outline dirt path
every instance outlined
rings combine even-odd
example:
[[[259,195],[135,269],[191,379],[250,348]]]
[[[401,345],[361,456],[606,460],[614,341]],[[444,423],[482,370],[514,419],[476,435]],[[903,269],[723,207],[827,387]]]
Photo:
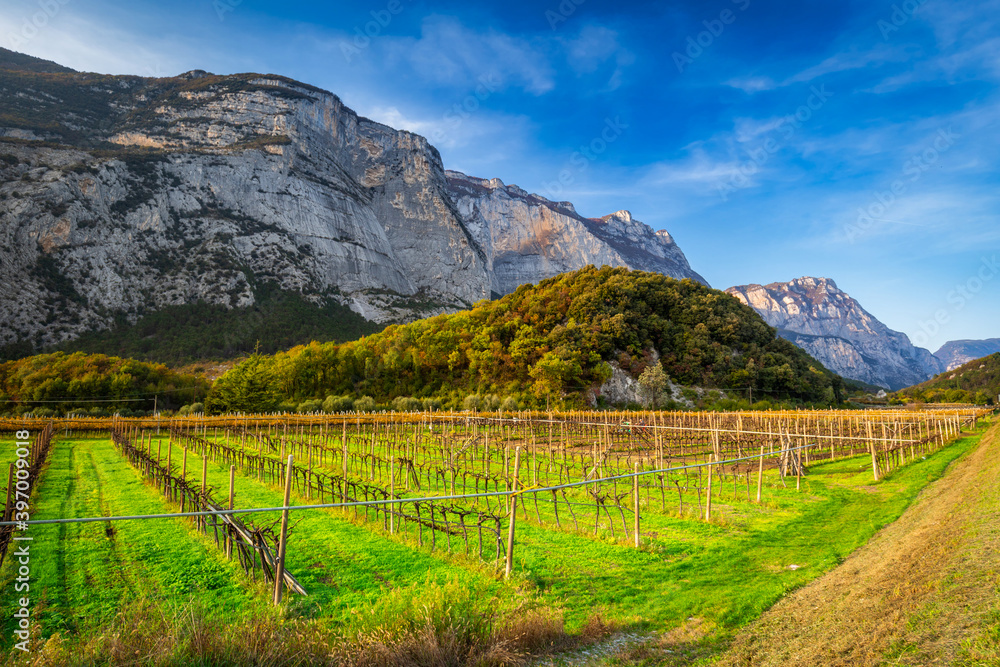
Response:
[[[878,665],[1000,665],[1000,440],[1000,424],[995,424],[972,453],[955,463],[946,475],[926,488],[914,505],[839,567],[779,602],[756,622],[737,635],[729,650],[714,665],[738,666],[797,665],[849,666]]]

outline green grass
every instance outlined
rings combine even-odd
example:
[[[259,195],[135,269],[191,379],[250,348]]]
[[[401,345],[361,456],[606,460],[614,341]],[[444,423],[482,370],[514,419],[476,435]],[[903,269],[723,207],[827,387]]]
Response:
[[[925,485],[942,474],[947,466],[973,446],[977,438],[965,438],[941,451],[896,470],[874,484],[867,455],[811,466],[798,492],[793,478],[786,479],[787,489],[771,471],[765,475],[764,504],[746,503],[746,487],[741,482],[734,493],[731,475],[715,481],[713,523],[700,522],[688,508],[698,509],[694,493],[685,494],[685,516],[661,512],[656,492],[650,495],[651,507],[642,506],[643,549],[635,551],[619,520],[614,537],[605,526],[593,536],[593,514],[578,513],[580,531],[566,529],[573,523],[564,509],[560,511],[564,529],[554,531],[552,510],[541,503],[544,526],[537,524],[533,503],[528,502],[530,521],[519,520],[514,569],[521,586],[555,607],[563,609],[570,628],[580,628],[596,608],[606,618],[626,626],[646,629],[672,626],[694,616],[721,628],[735,628],[753,619],[784,595],[840,563],[885,525],[896,519]],[[293,545],[301,540],[310,555],[291,571],[310,580],[332,616],[366,603],[401,579],[411,588],[424,571],[432,582],[434,577],[472,570],[488,577],[490,568],[463,557],[432,556],[411,543],[384,535],[379,521],[360,527],[325,512],[302,512]],[[366,554],[361,572],[353,574],[354,562],[347,560],[334,591],[326,590],[322,572],[326,566],[325,552],[340,555],[354,545]],[[280,491],[241,477],[242,506],[280,504]],[[370,551],[372,543],[396,544],[410,562],[398,563],[394,548],[383,546],[383,554]],[[211,466],[210,483],[225,485],[228,466]],[[423,563],[441,557],[456,565],[443,571]],[[676,493],[666,503],[676,511]],[[380,572],[374,579],[367,571]]]
[[[340,637],[382,626],[416,627],[429,612],[420,605],[433,604],[436,619],[459,613],[470,617],[521,608],[547,607],[562,611],[570,631],[581,629],[595,611],[605,619],[634,630],[664,630],[697,618],[703,630],[722,637],[756,617],[785,594],[834,567],[882,527],[897,518],[926,484],[940,476],[950,463],[973,447],[978,438],[967,437],[926,458],[900,468],[875,485],[867,456],[811,466],[799,492],[792,477],[784,487],[772,472],[765,475],[764,504],[747,503],[745,486],[716,478],[713,523],[676,514],[676,492],[663,514],[655,492],[642,510],[643,548],[630,547],[619,523],[615,537],[605,528],[594,537],[592,519],[580,514],[580,532],[566,529],[572,520],[560,509],[564,530],[555,530],[547,511],[540,526],[529,502],[530,521],[518,520],[514,578],[504,583],[494,564],[455,554],[418,547],[412,537],[386,534],[379,522],[354,521],[341,509],[294,512],[286,566],[310,593],[307,597],[289,596],[285,617],[312,619]],[[117,522],[110,534],[105,523],[33,527],[32,594],[44,634],[60,631],[73,635],[110,622],[121,607],[143,597],[173,611],[195,598],[208,613],[235,621],[266,609],[268,599],[262,586],[253,586],[236,563],[227,562],[212,540],[195,533],[189,521],[175,520]],[[35,518],[176,511],[130,467],[106,438],[58,440],[36,500]],[[282,498],[278,488],[238,474],[236,507],[279,506]],[[228,486],[229,464],[208,461],[209,481],[223,497]],[[13,606],[10,562],[0,574],[1,604]],[[189,478],[200,479],[201,458],[192,451],[188,459]],[[251,517],[259,526],[276,520],[278,513]],[[697,507],[696,497],[686,494],[685,505]],[[2,628],[9,638],[13,626],[8,618]],[[173,463],[180,464],[179,448],[174,448]]]
[[[788,490],[770,483],[764,494],[769,507],[744,510],[741,517],[728,517],[722,525],[709,525],[692,520],[648,515],[642,528],[660,532],[643,550],[530,526],[519,528],[517,559],[518,571],[542,590],[545,598],[566,607],[568,624],[579,627],[593,608],[600,608],[606,618],[640,628],[662,628],[676,625],[693,616],[724,628],[735,628],[755,618],[785,594],[834,567],[886,525],[897,518],[926,484],[942,475],[948,465],[973,447],[978,438],[969,436],[913,465],[905,466],[873,486],[870,465],[863,457],[812,466],[798,493],[791,479]]]
[[[488,599],[498,595],[505,586],[493,577],[491,568],[460,557],[438,552],[434,554],[414,548],[408,543],[354,523],[340,510],[311,510],[294,513],[287,550],[287,568],[309,593],[308,598],[297,598],[293,604],[307,607],[309,614],[338,622],[353,621],[356,616],[378,611],[386,593],[403,591],[416,599],[451,583],[455,583]],[[281,506],[283,498],[278,488],[238,474],[235,495],[235,507],[266,507]],[[216,488],[228,491],[229,465],[210,461],[208,483]],[[200,481],[201,456],[189,450],[188,465]],[[280,518],[278,513],[264,514],[254,513],[251,518],[261,526]]]
[[[190,530],[185,519],[148,521],[120,521],[111,526],[104,522],[31,526],[28,534],[32,537],[30,594],[42,635],[67,631],[76,632],[109,622],[121,606],[140,597],[157,599],[168,605],[178,604],[197,594],[207,611],[228,615],[259,605],[259,599],[243,584],[244,576],[238,566],[221,558],[213,545]],[[57,440],[35,498],[34,519],[168,512],[172,509],[151,488],[143,484],[107,439]],[[13,608],[16,597],[13,586],[14,564],[9,558],[0,574],[3,609]],[[5,613],[2,624],[3,640],[9,646],[13,628],[11,616]]]

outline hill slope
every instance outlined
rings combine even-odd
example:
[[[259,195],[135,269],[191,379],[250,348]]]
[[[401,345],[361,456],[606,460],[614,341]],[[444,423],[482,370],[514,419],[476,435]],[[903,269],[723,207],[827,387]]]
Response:
[[[897,395],[913,400],[926,402],[973,403],[983,405],[996,404],[1000,393],[1000,352],[971,361],[957,368],[945,372],[926,382],[901,390]]]
[[[837,568],[781,600],[754,623],[742,630],[725,655],[710,664],[729,667],[815,665],[863,667],[881,665],[996,665],[1000,659],[1000,607],[996,594],[996,573],[1000,565],[1000,534],[996,529],[1000,503],[1000,425],[994,424],[969,454],[951,464],[945,476],[929,485],[906,512]]]
[[[205,398],[210,384],[205,380],[171,370],[161,364],[152,364],[100,354],[66,353],[59,352],[34,356],[0,364],[0,412],[22,412],[30,409],[39,414],[49,414],[53,411],[86,410],[110,414],[117,411],[127,414],[134,410],[150,411],[155,406],[159,409],[174,409]]]
[[[516,396],[523,403],[545,404],[545,400],[566,398],[577,403],[600,395],[602,385],[612,374],[612,362],[634,377],[659,360],[669,377],[680,384],[733,389],[740,395],[748,386],[761,396],[832,402],[842,381],[805,353],[780,337],[752,311],[730,296],[689,280],[678,281],[661,275],[620,269],[588,267],[521,288],[500,300],[480,303],[471,310],[387,328],[381,333],[340,345],[314,343],[267,359],[266,372],[283,395],[297,399],[318,398],[334,394],[368,394],[381,402],[398,396],[436,396],[457,399],[471,392],[491,392]],[[240,366],[218,380],[213,393],[237,379]],[[217,404],[217,408],[246,409],[254,406]]]

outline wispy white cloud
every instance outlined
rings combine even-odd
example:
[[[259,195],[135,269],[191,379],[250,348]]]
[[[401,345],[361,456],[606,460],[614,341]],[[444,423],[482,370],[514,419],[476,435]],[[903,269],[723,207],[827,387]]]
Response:
[[[761,74],[753,74],[730,78],[722,84],[751,94],[774,90],[798,84],[809,83],[828,75],[879,66],[889,63],[904,63],[913,58],[912,48],[903,44],[877,44],[868,49],[860,51],[855,47],[831,55],[817,63],[784,77]]]
[[[105,21],[96,21],[76,13],[72,5],[61,6],[41,29],[33,32],[24,30],[24,20],[32,15],[16,11],[15,7],[9,6],[0,10],[0,44],[27,54],[54,61],[77,70],[116,74],[133,74],[145,76],[171,76],[184,71],[180,54],[188,54],[190,44],[174,38],[141,36]]]
[[[607,63],[613,63],[614,69],[606,81],[603,92],[615,91],[622,85],[626,69],[635,63],[635,55],[621,43],[619,33],[604,26],[585,25],[576,36],[562,42],[569,67],[579,75],[592,74]]]
[[[405,113],[396,106],[362,105],[356,109],[360,114],[394,128],[408,131],[425,136],[437,149],[453,150],[475,148],[481,155],[486,145],[497,147],[498,143],[508,147],[515,144],[523,147],[530,132],[531,122],[525,117],[483,110],[462,115],[455,113],[453,108],[445,108],[437,112],[418,111]]]
[[[423,21],[420,38],[385,36],[375,41],[372,48],[384,54],[385,64],[392,66],[406,66],[426,82],[458,88],[475,86],[478,78],[489,72],[495,73],[501,87],[518,86],[535,95],[543,94],[553,89],[555,72],[544,49],[528,40],[493,30],[474,30],[451,17],[431,16]]]

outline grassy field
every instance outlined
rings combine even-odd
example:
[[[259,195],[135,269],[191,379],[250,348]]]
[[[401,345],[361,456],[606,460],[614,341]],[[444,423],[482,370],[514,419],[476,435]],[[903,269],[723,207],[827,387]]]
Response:
[[[46,525],[31,527],[31,592],[36,600],[36,617],[44,637],[57,632],[82,633],[110,622],[123,605],[145,598],[159,600],[166,604],[182,604],[196,594],[200,605],[220,613],[233,614],[260,604],[258,596],[244,584],[241,570],[217,556],[215,546],[193,533],[181,519],[152,522],[135,521]],[[156,491],[143,484],[106,438],[60,440],[53,450],[35,500],[34,519],[172,512]],[[13,608],[12,565],[6,562],[0,582],[5,608]],[[14,619],[4,616],[3,637],[9,642],[12,635]]]
[[[922,488],[975,445],[979,436],[964,438],[873,483],[869,456],[812,464],[797,491],[794,477],[782,483],[773,471],[765,474],[764,504],[747,502],[744,483],[731,477],[716,481],[714,521],[700,521],[692,512],[662,511],[655,496],[642,506],[642,549],[634,549],[622,530],[554,529],[549,508],[518,524],[513,577],[505,582],[496,563],[418,545],[412,535],[390,535],[379,521],[367,522],[337,508],[294,513],[286,566],[310,594],[306,597],[288,596],[281,610],[268,608],[268,594],[184,519],[33,526],[32,586],[39,641],[50,638],[51,664],[73,664],[74,647],[83,647],[84,664],[179,664],[208,650],[194,645],[209,632],[228,637],[213,655],[233,656],[233,643],[264,626],[271,641],[284,647],[269,664],[324,664],[352,645],[374,661],[431,664],[426,648],[456,651],[490,664],[566,646],[616,628],[633,632],[685,633],[689,650],[710,652],[784,596],[834,568],[906,509]],[[119,454],[107,437],[57,439],[37,496],[34,518],[151,513],[175,511]],[[241,474],[237,476],[236,507],[280,506],[281,489]],[[110,627],[142,646],[132,663],[119,661],[107,646]],[[228,487],[229,464],[208,461],[209,484],[223,491]],[[12,566],[9,561],[0,573],[0,604],[13,609]],[[188,476],[200,480],[201,457],[189,450]],[[149,645],[154,630],[172,638],[173,646]],[[14,621],[5,617],[3,645],[10,648]],[[213,664],[241,664],[237,658],[219,657]],[[261,525],[278,517],[258,514],[252,519]]]

